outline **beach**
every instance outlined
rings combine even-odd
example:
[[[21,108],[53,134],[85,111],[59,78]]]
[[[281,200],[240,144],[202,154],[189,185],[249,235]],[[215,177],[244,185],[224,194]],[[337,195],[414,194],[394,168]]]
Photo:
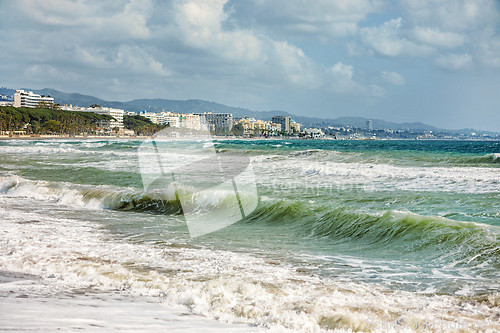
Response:
[[[296,332],[361,331],[380,332],[499,331],[500,215],[498,211],[499,191],[500,143],[492,141],[375,141],[215,139],[213,143],[168,139],[145,145],[142,139],[63,138],[55,140],[38,138],[0,140],[0,307],[0,328],[10,331],[159,331]],[[206,152],[238,155],[246,164],[234,176],[233,181],[209,186],[203,168],[193,169],[202,179],[171,178],[158,184],[144,176],[158,163],[163,171],[170,162],[174,174],[177,166],[197,166]],[[207,233],[192,229],[205,213],[217,210],[227,212],[231,223]],[[144,189],[154,183],[154,193]],[[162,150],[166,157],[155,156]]]

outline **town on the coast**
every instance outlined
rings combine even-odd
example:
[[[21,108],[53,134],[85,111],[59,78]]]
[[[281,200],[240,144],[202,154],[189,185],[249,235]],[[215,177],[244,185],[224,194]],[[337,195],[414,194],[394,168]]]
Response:
[[[500,139],[499,134],[456,133],[406,129],[374,128],[371,120],[367,120],[364,127],[323,123],[302,125],[289,116],[273,115],[269,121],[246,116],[236,118],[230,113],[205,112],[201,113],[186,113],[163,110],[157,112],[145,111],[131,111],[94,104],[87,106],[55,103],[53,97],[38,94],[18,88],[12,96],[0,95],[0,137],[6,138],[49,137],[125,137],[150,136],[165,128],[169,127],[176,136],[209,131],[214,136],[252,138],[285,138],[355,140],[400,139],[437,139],[496,140]]]

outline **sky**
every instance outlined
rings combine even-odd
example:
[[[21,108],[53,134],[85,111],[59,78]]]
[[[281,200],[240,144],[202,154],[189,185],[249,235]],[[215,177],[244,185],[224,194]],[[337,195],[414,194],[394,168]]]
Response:
[[[258,111],[282,110],[298,115],[325,118],[356,116],[398,122],[420,122],[446,129],[472,128],[500,132],[500,0],[240,0],[120,0],[108,1],[86,0],[0,0],[0,85],[13,89],[27,87],[34,89],[53,88],[69,93],[78,92],[108,100],[127,101],[139,98],[200,99]]]

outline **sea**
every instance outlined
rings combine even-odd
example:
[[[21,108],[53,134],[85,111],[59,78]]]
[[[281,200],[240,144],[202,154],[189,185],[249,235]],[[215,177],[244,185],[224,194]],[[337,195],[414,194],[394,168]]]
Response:
[[[181,332],[500,332],[500,141],[374,140],[224,139],[196,140],[169,138],[157,139],[66,139],[0,140],[0,331]],[[239,161],[233,170],[227,171],[231,161]],[[230,155],[225,167],[219,162]],[[181,173],[188,169],[191,179]],[[160,166],[161,176],[154,172]]]

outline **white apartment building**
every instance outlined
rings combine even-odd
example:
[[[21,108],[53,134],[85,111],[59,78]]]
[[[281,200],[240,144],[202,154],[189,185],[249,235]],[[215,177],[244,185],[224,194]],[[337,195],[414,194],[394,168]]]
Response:
[[[169,124],[173,128],[184,128],[198,130],[202,129],[201,117],[199,115],[189,114],[181,114],[170,112],[161,112],[157,113],[153,112],[140,111],[138,115],[148,118],[152,123],[162,125]]]
[[[153,123],[155,124],[159,124],[158,113],[153,112],[139,111],[139,115],[148,119]]]
[[[215,113],[210,112],[206,113],[194,113],[194,115],[198,115],[200,117],[201,127],[203,129],[208,129],[212,131],[217,131],[228,132],[232,129],[233,123],[233,115],[230,113]]]
[[[92,108],[88,107],[88,108],[69,105],[64,105],[61,110],[72,111],[89,112],[93,112],[97,114],[108,115],[113,117],[114,119],[109,122],[109,128],[114,129],[112,128],[118,127],[121,131],[124,128],[123,121],[124,110],[105,107]]]
[[[171,128],[172,127],[178,128],[180,127],[179,114],[175,113],[167,112],[161,112],[157,114],[157,116],[158,124],[162,125],[169,124]]]
[[[320,129],[316,128],[305,128],[304,130],[305,134],[310,136],[313,138],[321,138],[325,137],[325,133]]]
[[[276,124],[271,122],[266,122],[266,128],[264,128],[268,131],[274,132],[278,132],[281,131],[281,126],[280,124]]]
[[[160,124],[168,124],[171,126],[169,127],[179,128],[180,126],[179,121],[179,117],[177,116],[164,116],[163,119],[164,119],[162,123]]]
[[[201,118],[199,115],[189,114],[181,114],[179,118],[179,127],[184,128],[199,130],[201,129]]]
[[[120,109],[108,108],[94,108],[94,111],[90,110],[89,111],[94,113],[108,115],[112,116],[115,120],[116,121],[110,121],[110,127],[113,128],[117,127],[121,130],[124,128],[123,121],[124,110]]]
[[[16,93],[14,95],[14,102],[13,107],[21,107],[36,108],[40,102],[51,104],[55,103],[54,102],[54,98],[48,96],[44,96],[34,93],[30,91],[16,90]]]

